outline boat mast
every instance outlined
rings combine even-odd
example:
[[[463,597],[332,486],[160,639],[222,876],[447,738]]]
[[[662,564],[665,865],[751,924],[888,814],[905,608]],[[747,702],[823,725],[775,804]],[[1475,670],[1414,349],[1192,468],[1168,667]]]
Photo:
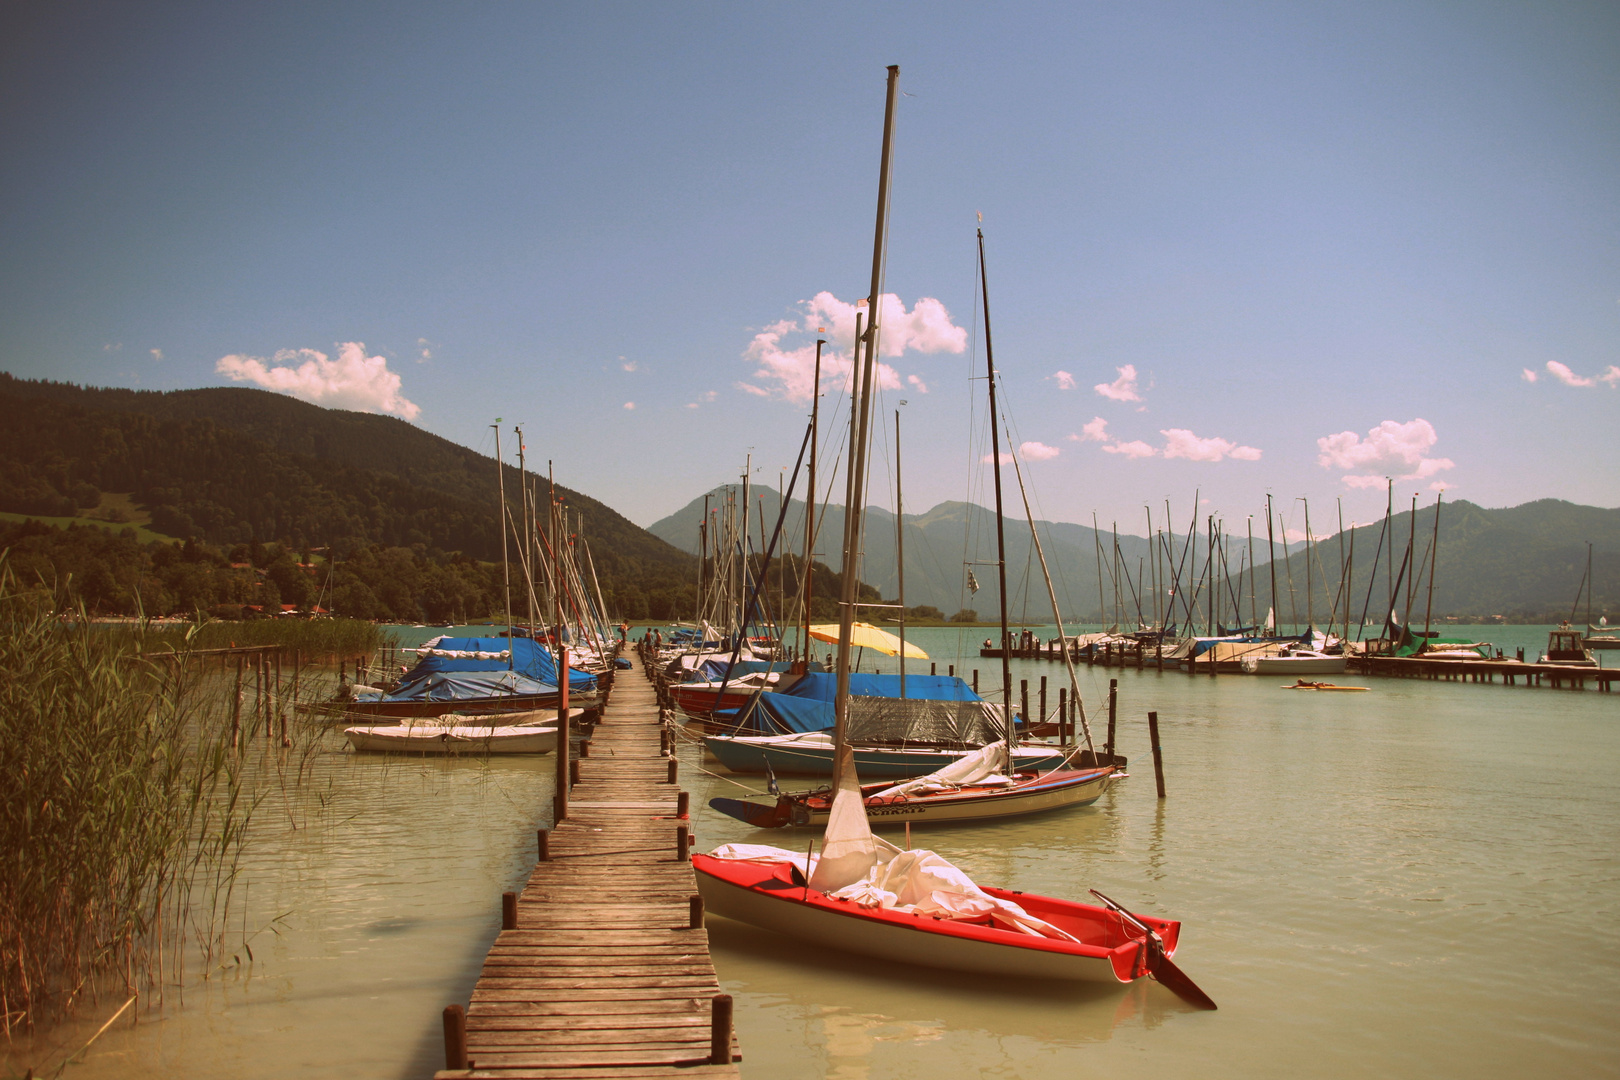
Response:
[[[1255,567],[1253,550],[1253,542],[1252,515],[1247,515],[1247,549],[1250,577],[1251,607],[1251,624],[1254,628],[1254,632],[1258,636],[1260,628],[1257,612],[1257,592],[1255,582]]]
[[[502,541],[503,561],[503,594],[507,626],[509,669],[513,665],[511,645],[512,637],[509,564],[507,543],[506,506],[504,495],[504,476],[500,448],[499,429],[500,417],[492,426],[495,431],[495,441],[499,497],[500,501],[500,517],[499,524]]]
[[[1301,499],[1304,506],[1305,538],[1305,567],[1307,602],[1307,634],[1312,637],[1308,644],[1314,647],[1314,607],[1313,603],[1314,585],[1311,560],[1312,537],[1309,519],[1308,500]]]
[[[896,540],[899,616],[898,626],[900,646],[899,657],[899,696],[903,701],[906,697],[906,657],[905,634],[906,615],[904,581],[903,506],[901,483],[901,470],[900,413],[898,407],[895,411],[896,495]]]
[[[1270,574],[1270,612],[1272,625],[1271,634],[1272,638],[1278,636],[1277,627],[1278,604],[1277,599],[1277,585],[1275,571],[1275,543],[1273,530],[1272,509],[1272,495],[1267,493],[1268,566]]]
[[[1428,645],[1434,586],[1435,569],[1437,565],[1438,547],[1438,532],[1441,502],[1443,495],[1437,493],[1433,537],[1431,543],[1431,564],[1429,572],[1425,620],[1424,645]]]
[[[802,594],[804,629],[799,651],[808,664],[810,656],[809,637],[812,620],[811,601],[813,592],[814,540],[815,535],[814,524],[817,493],[817,452],[820,392],[819,387],[822,349],[826,339],[817,338],[812,392],[811,440],[805,518],[805,549],[804,584]]]
[[[996,393],[996,383],[983,236],[980,228],[978,236],[981,288],[983,300],[990,425],[996,520],[999,615],[1001,640],[1002,695],[1005,738],[1005,766],[1007,775],[1012,775],[1012,750],[1014,739],[1014,723],[1009,654],[1011,642],[1008,624],[1005,544]]]
[[[833,782],[836,798],[850,793],[859,802],[852,749],[848,743],[849,662],[858,586],[864,472],[874,365],[879,343],[881,295],[888,224],[888,199],[899,66],[890,65],[888,75],[872,267],[867,302],[869,323],[863,334],[857,314],[856,357],[861,360],[858,381],[852,368],[852,420],[858,420],[851,432],[848,490],[851,496],[846,506],[840,605],[840,628],[836,662],[836,680]]]

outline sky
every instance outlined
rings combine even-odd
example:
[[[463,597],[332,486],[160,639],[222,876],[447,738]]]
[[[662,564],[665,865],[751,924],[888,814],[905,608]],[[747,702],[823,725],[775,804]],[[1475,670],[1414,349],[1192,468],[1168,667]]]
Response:
[[[0,6],[0,368],[24,377],[150,389],[256,385],[331,406],[387,413],[487,453],[495,420],[526,425],[530,461],[551,459],[559,479],[647,525],[752,466],[754,482],[774,486],[796,456],[810,409],[816,331],[824,329],[823,427],[836,454],[855,303],[869,289],[886,64],[901,67],[882,317],[881,430],[870,502],[892,506],[892,413],[902,411],[906,511],[954,499],[990,500],[976,234],[982,215],[1001,406],[1040,517],[1146,528],[1144,507],[1262,521],[1268,493],[1293,532],[1308,498],[1313,519],[1373,520],[1393,477],[1397,503],[1437,496],[1502,507],[1544,497],[1620,507],[1620,17],[1616,4],[1526,3],[739,4],[62,3]]]

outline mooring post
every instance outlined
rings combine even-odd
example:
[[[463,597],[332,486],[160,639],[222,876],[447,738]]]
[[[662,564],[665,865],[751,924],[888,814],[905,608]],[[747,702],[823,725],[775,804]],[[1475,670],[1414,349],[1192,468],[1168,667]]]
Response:
[[[689,827],[683,824],[676,827],[676,844],[678,861],[689,861]]]
[[[576,758],[569,761],[569,785],[570,789],[579,783],[580,777],[580,760]]]
[[[514,891],[503,892],[502,899],[502,930],[517,930],[517,895]]]
[[[1165,788],[1157,713],[1151,710],[1148,714],[1149,729],[1158,799],[1165,799]]]
[[[1109,692],[1107,737],[1105,743],[1105,753],[1112,757],[1114,753],[1115,743],[1117,703],[1117,679],[1110,679]]]
[[[682,789],[677,796],[677,817],[682,818],[688,818],[690,815],[690,793]]]
[[[712,1000],[711,1023],[711,1047],[709,1063],[718,1065],[731,1063],[732,1056],[731,1051],[733,1007],[733,998],[726,994],[718,994]]]
[[[673,784],[677,782],[678,768],[678,758],[671,756],[668,760],[668,771],[667,782]]]
[[[465,1010],[458,1004],[451,1004],[444,1009],[443,1018],[446,1070],[464,1070],[468,1069],[465,1020]]]
[[[1070,745],[1067,737],[1068,729],[1067,687],[1059,687],[1058,694],[1059,738],[1062,745]]]
[[[972,687],[975,693],[978,693],[979,687],[979,673],[978,669],[972,669]]]
[[[1040,678],[1038,702],[1039,708],[1039,718],[1041,723],[1045,723],[1047,718],[1047,677],[1043,674]]]
[[[233,699],[232,720],[232,746],[235,750],[240,747],[241,739],[241,717],[244,694],[244,658],[238,653],[236,660],[235,694]]]
[[[689,897],[689,929],[700,929],[704,924],[704,902],[702,896],[694,894]]]
[[[537,861],[542,862],[549,861],[549,830],[541,828],[537,830]]]
[[[1028,679],[1020,679],[1020,714],[1023,718],[1028,725],[1030,716],[1029,707]]]
[[[954,677],[954,664],[952,665],[948,665],[948,673],[949,677]]]
[[[937,662],[931,662],[930,667],[930,675],[932,676],[937,675]]]

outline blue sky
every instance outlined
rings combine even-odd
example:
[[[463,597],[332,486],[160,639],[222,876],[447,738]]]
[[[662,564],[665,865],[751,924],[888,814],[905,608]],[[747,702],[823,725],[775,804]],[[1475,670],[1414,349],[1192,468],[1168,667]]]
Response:
[[[1318,533],[1342,496],[1347,519],[1368,520],[1383,508],[1383,486],[1500,506],[1545,496],[1620,506],[1620,129],[1620,8],[1606,3],[996,5],[83,4],[6,5],[0,23],[0,367],[21,375],[148,389],[263,384],[335,404],[393,412],[447,438],[488,450],[494,417],[528,424],[531,458],[554,459],[558,477],[648,524],[753,463],[771,485],[796,452],[808,407],[805,347],[867,290],[885,64],[902,66],[887,287],[896,297],[884,410],[906,404],[906,508],[985,497],[981,330],[975,325],[975,213],[985,215],[996,354],[1016,435],[1045,517],[1135,525],[1168,497],[1184,519],[1196,489],[1234,528],[1272,493],[1281,507],[1308,495]]]

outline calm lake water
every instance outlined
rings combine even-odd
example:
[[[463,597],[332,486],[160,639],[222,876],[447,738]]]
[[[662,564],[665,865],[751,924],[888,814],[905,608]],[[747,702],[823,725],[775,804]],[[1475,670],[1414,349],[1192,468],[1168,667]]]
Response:
[[[725,989],[734,995],[747,1078],[1105,1077],[1121,1075],[1227,1077],[1620,1076],[1620,784],[1620,694],[1340,676],[1369,694],[1281,693],[1282,679],[1079,669],[1085,702],[1100,719],[1109,677],[1119,678],[1119,745],[1134,773],[1094,807],[1003,824],[915,829],[912,843],[936,849],[986,883],[1076,898],[1092,885],[1141,910],[1185,921],[1178,963],[1221,1004],[1218,1013],[1193,1013],[1156,983],[1096,991],[998,982],[876,965],[711,918],[714,959]],[[251,964],[187,986],[184,1005],[106,1033],[67,1076],[423,1077],[442,1059],[439,1010],[467,997],[499,921],[499,894],[523,882],[550,805],[551,758],[420,762],[347,754],[335,738],[302,786],[261,806],[248,859],[245,926],[259,928]],[[931,628],[909,634],[941,664],[999,679],[975,653],[986,631]],[[694,816],[700,849],[739,839],[802,847],[806,832],[762,833],[701,807]],[[691,745],[681,775],[698,802],[739,790]],[[1513,648],[1541,649],[1545,627],[1445,628]],[[1148,709],[1159,712],[1169,798],[1155,799],[1145,721]],[[1054,706],[1062,664],[1015,662],[1013,679],[1048,677]],[[99,1026],[89,1018],[50,1037],[65,1055]]]

